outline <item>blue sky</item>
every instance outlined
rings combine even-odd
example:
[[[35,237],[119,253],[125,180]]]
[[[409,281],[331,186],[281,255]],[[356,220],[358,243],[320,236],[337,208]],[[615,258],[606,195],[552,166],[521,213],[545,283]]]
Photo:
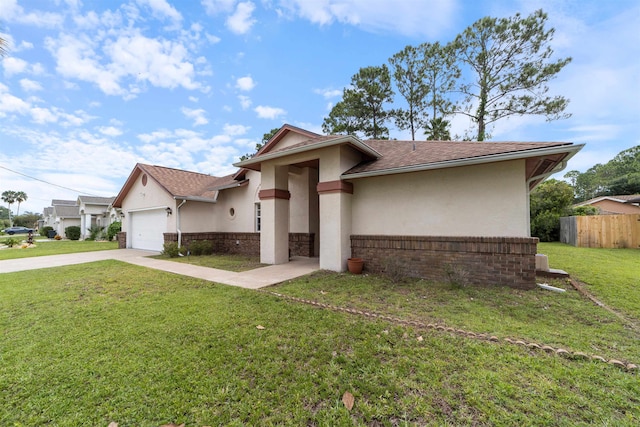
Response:
[[[567,141],[587,144],[569,163],[567,170],[584,170],[640,143],[640,1],[615,0],[395,0],[132,0],[128,1],[80,0],[0,0],[0,34],[10,42],[9,54],[0,61],[0,190],[25,191],[29,197],[20,210],[40,212],[54,199],[75,199],[80,194],[115,197],[137,161],[216,175],[230,174],[240,154],[251,152],[264,133],[287,122],[320,133],[322,121],[359,68],[387,63],[388,58],[408,45],[439,41],[445,43],[483,16],[506,17],[519,12],[525,16],[541,7],[549,16],[549,25],[557,30],[552,45],[557,57],[572,56],[573,60],[550,85],[552,93],[569,97],[571,119],[548,123],[542,117],[516,117],[498,123],[492,131],[492,141]],[[462,135],[471,124],[461,116],[452,119],[452,133]],[[409,134],[391,128],[391,137],[408,140]]]

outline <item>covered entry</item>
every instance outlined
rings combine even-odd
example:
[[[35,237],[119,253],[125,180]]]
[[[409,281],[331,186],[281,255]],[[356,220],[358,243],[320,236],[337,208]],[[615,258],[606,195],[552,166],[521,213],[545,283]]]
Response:
[[[261,188],[259,195],[261,210],[260,252],[261,262],[269,264],[281,264],[289,261],[289,233],[297,231],[293,227],[307,226],[306,232],[316,232],[320,268],[336,271],[344,271],[351,252],[350,242],[352,214],[351,209],[353,185],[341,179],[342,174],[364,160],[377,158],[379,154],[353,136],[321,136],[307,132],[303,133],[285,126],[255,156],[235,165],[261,172]]]

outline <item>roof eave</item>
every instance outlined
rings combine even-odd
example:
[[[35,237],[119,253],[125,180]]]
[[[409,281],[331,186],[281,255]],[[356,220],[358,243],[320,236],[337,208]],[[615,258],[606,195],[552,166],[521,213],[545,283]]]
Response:
[[[380,170],[362,172],[350,174],[343,174],[341,179],[354,179],[370,177],[423,171],[475,165],[481,164],[536,157],[547,155],[566,153],[569,154],[562,160],[566,161],[583,148],[585,144],[567,145],[555,147],[544,148],[513,152],[481,156],[477,157],[444,161],[431,163],[406,166]]]
[[[243,161],[238,162],[233,164],[234,167],[253,169],[251,166],[259,164],[263,162],[289,156],[292,155],[329,147],[346,143],[350,143],[351,144],[364,153],[376,158],[383,157],[380,153],[375,150],[357,138],[351,135],[348,135],[339,137],[315,143],[277,152],[262,154]]]

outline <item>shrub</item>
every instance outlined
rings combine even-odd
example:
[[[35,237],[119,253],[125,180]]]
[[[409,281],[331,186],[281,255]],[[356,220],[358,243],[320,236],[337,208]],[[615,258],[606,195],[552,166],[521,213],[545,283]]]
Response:
[[[96,225],[89,227],[89,238],[86,240],[97,240],[102,238],[103,236],[103,232],[104,228]]]
[[[457,265],[448,264],[444,266],[444,272],[447,278],[448,283],[450,284],[452,288],[462,288],[469,285],[469,272],[462,267]]]
[[[167,242],[169,243],[164,243],[163,247],[163,251],[161,253],[162,255],[166,255],[172,258],[178,257],[181,253],[183,256],[185,252],[185,248],[184,246],[179,248],[177,242]]]
[[[531,228],[532,236],[537,237],[543,242],[552,242],[559,241],[560,233],[560,214],[550,211],[544,211],[531,220]]]
[[[117,233],[121,231],[121,228],[122,224],[119,220],[110,224],[107,230],[107,238],[110,242],[115,237]]]
[[[81,230],[79,226],[70,226],[65,228],[65,233],[67,238],[71,240],[79,240],[81,235]]]
[[[403,282],[409,279],[411,275],[407,268],[406,264],[395,257],[390,257],[383,260],[382,266],[383,270],[383,274],[393,283],[398,283]]]
[[[9,239],[5,239],[4,244],[10,248],[20,243],[20,240],[15,238],[7,238]]]
[[[49,230],[50,231],[55,230],[50,226],[45,226],[39,230],[39,234],[43,237],[48,237]]]
[[[190,254],[195,256],[206,255],[211,255],[213,252],[213,242],[206,240],[193,240],[189,245],[189,250]]]

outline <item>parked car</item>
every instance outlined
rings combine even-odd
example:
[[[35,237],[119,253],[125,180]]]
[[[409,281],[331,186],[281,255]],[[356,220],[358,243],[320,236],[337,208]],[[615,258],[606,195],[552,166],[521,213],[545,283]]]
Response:
[[[4,232],[10,235],[17,234],[26,234],[34,231],[33,229],[25,227],[19,226],[13,226],[15,227],[10,227],[5,229]]]

